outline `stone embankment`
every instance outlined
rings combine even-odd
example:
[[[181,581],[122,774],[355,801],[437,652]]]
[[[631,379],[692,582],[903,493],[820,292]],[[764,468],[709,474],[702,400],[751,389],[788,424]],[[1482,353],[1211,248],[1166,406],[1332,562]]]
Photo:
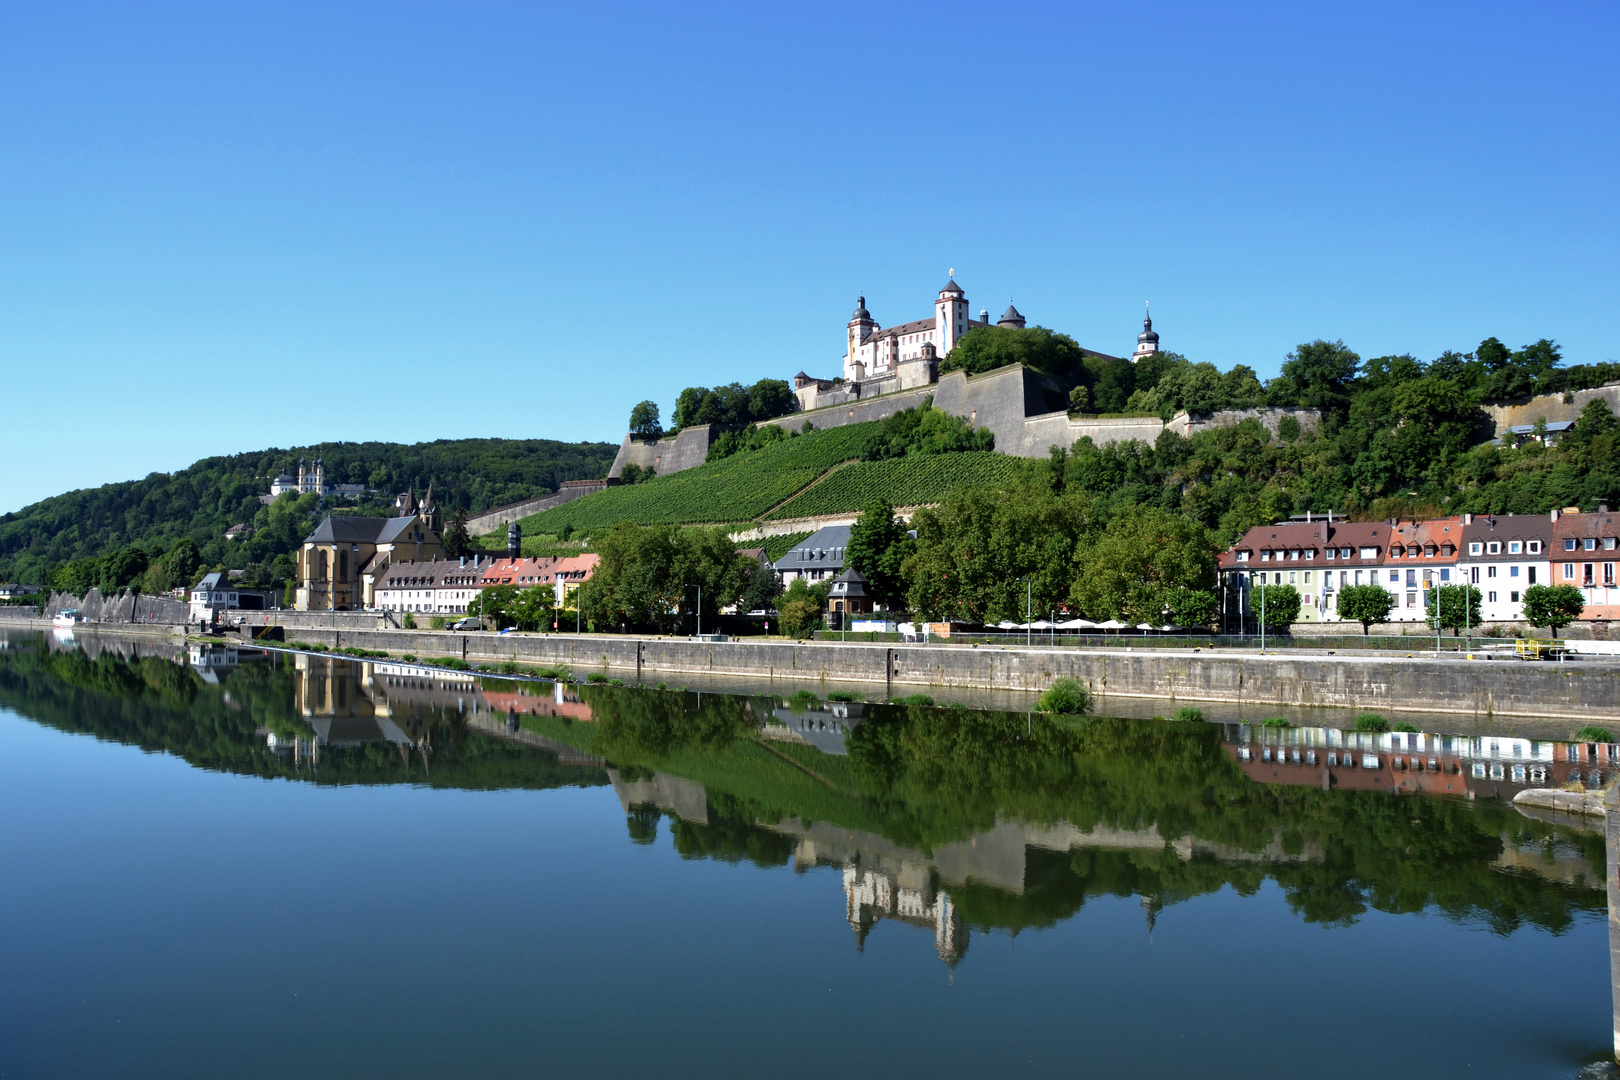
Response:
[[[866,684],[891,693],[967,689],[1042,691],[1060,676],[1082,679],[1099,697],[1150,698],[1170,703],[1221,702],[1257,707],[1328,707],[1454,714],[1484,719],[1497,716],[1591,720],[1612,717],[1620,707],[1620,663],[1507,663],[1392,656],[1284,655],[1231,651],[1084,649],[727,641],[587,635],[536,635],[311,628],[287,631],[290,639],[484,663],[513,662],[543,666],[564,665],[580,675],[594,671],[647,681],[702,674],[762,678],[800,685],[807,681]]]
[[[1539,788],[1521,791],[1512,799],[1515,805],[1595,817],[1602,817],[1606,812],[1606,796],[1604,791],[1567,791],[1556,789]]]

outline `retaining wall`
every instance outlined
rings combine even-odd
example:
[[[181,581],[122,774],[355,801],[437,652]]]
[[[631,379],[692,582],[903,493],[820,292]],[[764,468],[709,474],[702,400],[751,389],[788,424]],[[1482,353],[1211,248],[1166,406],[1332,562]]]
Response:
[[[652,468],[658,476],[666,475],[704,464],[713,441],[724,430],[714,425],[692,425],[673,435],[654,440],[637,439],[627,433],[608,473],[610,478],[619,478],[625,466],[633,463],[643,470]]]
[[[490,510],[467,518],[466,526],[470,535],[483,535],[494,531],[504,525],[550,509],[576,499],[605,489],[610,485],[607,480],[566,482],[556,493]]]
[[[1532,425],[1539,421],[1553,422],[1578,420],[1581,412],[1591,401],[1600,399],[1607,402],[1612,412],[1620,416],[1620,381],[1597,388],[1572,392],[1568,394],[1543,395],[1529,399],[1524,402],[1483,406],[1484,411],[1493,419],[1496,437],[1506,437],[1511,426]]]
[[[1393,657],[1299,656],[1149,651],[750,642],[710,643],[681,639],[556,635],[509,635],[313,629],[298,634],[303,640],[428,656],[454,656],[473,662],[502,662],[567,666],[578,676],[595,670],[623,677],[665,681],[684,674],[734,675],[797,682],[820,680],[867,683],[888,693],[969,688],[1039,691],[1065,675],[1085,681],[1099,695],[1159,699],[1166,703],[1210,701],[1256,706],[1332,707],[1459,714],[1484,718],[1498,715],[1612,720],[1620,705],[1620,664],[1444,660]]]

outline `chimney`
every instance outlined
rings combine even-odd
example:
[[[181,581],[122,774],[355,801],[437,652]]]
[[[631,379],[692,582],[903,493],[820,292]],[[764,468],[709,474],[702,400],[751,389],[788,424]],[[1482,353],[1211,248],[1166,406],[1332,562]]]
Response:
[[[466,558],[464,555],[460,557],[459,565],[462,569],[466,566]]]
[[[1560,515],[1560,510],[1555,509],[1550,512],[1550,519],[1552,523],[1556,523],[1559,519]]]
[[[1607,503],[1600,503],[1598,507],[1598,512],[1606,514],[1610,511]]]
[[[1307,523],[1312,523],[1312,512],[1308,509],[1306,517]]]
[[[1465,525],[1471,525],[1473,521],[1473,515],[1470,513],[1465,513],[1463,516]]]

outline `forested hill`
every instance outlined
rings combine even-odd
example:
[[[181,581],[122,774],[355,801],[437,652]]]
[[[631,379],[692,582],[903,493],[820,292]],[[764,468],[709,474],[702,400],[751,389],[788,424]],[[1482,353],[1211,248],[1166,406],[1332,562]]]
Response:
[[[392,513],[393,495],[411,488],[420,495],[432,481],[437,500],[447,516],[457,510],[477,511],[554,491],[563,480],[604,477],[618,449],[616,443],[565,443],[551,440],[467,439],[408,444],[374,442],[325,444],[206,458],[180,471],[58,495],[0,517],[0,581],[44,582],[51,567],[77,559],[96,556],[137,545],[154,558],[186,538],[197,546],[203,565],[266,566],[295,548],[312,525],[317,499],[286,496],[271,508],[258,501],[278,472],[296,473],[299,458],[323,458],[327,483],[362,483],[374,492],[358,502],[328,502],[327,509],[343,508],[342,512],[377,515]],[[248,525],[252,534],[245,540],[226,542],[223,533],[236,523]]]

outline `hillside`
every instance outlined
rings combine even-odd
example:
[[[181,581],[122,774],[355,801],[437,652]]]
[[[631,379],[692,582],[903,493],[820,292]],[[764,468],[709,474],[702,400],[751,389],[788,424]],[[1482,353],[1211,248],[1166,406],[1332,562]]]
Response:
[[[466,439],[413,444],[381,443],[332,443],[206,458],[181,471],[61,494],[0,517],[0,581],[43,583],[51,567],[76,559],[99,556],[134,545],[153,557],[187,537],[198,547],[204,565],[267,566],[294,549],[307,533],[317,511],[317,498],[285,496],[272,508],[258,502],[273,477],[283,470],[296,471],[298,459],[322,456],[328,483],[364,483],[376,493],[358,502],[331,503],[325,508],[366,515],[392,514],[394,494],[411,488],[421,495],[430,481],[446,514],[458,509],[475,511],[551,492],[563,481],[604,476],[618,448],[610,443],[566,443],[549,440]],[[235,524],[248,524],[253,531],[246,540],[225,542],[223,531]]]
[[[871,438],[885,428],[882,421],[806,433],[665,477],[613,488],[528,518],[521,523],[525,535],[589,534],[626,520],[642,524],[729,524],[797,516],[854,513],[871,497],[880,496],[899,506],[936,501],[955,489],[999,483],[1026,464],[1006,455],[982,451],[936,453],[877,461],[858,461]]]

